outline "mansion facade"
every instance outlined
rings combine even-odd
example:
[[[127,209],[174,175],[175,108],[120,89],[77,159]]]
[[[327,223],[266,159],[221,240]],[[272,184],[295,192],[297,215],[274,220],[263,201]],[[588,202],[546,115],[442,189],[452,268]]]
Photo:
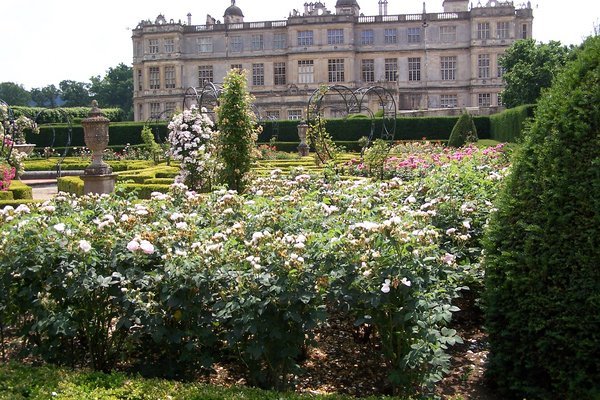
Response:
[[[202,87],[207,82],[221,83],[230,69],[239,68],[247,72],[249,90],[256,99],[255,105],[262,118],[281,119],[305,119],[308,98],[320,85],[343,85],[353,89],[368,86],[381,86],[393,93],[398,110],[500,106],[503,83],[499,58],[516,39],[531,38],[533,14],[530,2],[517,7],[512,2],[490,0],[485,4],[469,5],[468,0],[443,0],[444,13],[427,13],[424,4],[422,14],[387,15],[387,0],[379,0],[379,16],[362,16],[357,0],[337,0],[334,11],[329,11],[322,2],[305,3],[302,11],[295,10],[283,21],[245,22],[242,10],[233,1],[225,11],[223,23],[208,15],[204,25],[192,25],[190,13],[186,22],[167,20],[161,15],[154,21],[143,21],[133,30],[134,112],[136,122],[158,117],[166,119],[170,111],[181,109],[186,91],[191,87]]]

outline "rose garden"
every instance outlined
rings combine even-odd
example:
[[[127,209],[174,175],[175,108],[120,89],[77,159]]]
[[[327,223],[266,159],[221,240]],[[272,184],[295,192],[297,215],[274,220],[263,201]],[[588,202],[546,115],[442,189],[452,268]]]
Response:
[[[3,364],[0,370],[0,398],[138,398],[330,398],[327,392],[368,396],[394,395],[405,399],[443,395],[443,381],[455,369],[465,327],[456,316],[484,332],[490,353],[484,365],[489,392],[505,398],[597,398],[600,394],[600,318],[598,312],[600,227],[600,65],[600,40],[592,37],[540,101],[518,144],[478,141],[472,120],[466,114],[459,119],[446,144],[435,141],[372,142],[361,154],[341,151],[327,135],[327,124],[309,126],[312,154],[306,157],[279,151],[271,145],[255,146],[259,131],[241,73],[229,73],[214,119],[196,106],[172,116],[166,145],[157,144],[147,128],[144,146],[129,150],[130,156],[104,155],[118,175],[114,194],[82,194],[83,183],[79,177],[58,178],[60,193],[49,201],[7,200],[0,213],[0,319]],[[315,383],[307,386],[303,377],[319,357],[325,358],[324,335],[335,348],[338,331],[349,330],[361,355],[351,363],[358,371],[377,359],[378,373],[370,388],[323,390]],[[6,193],[23,170],[50,162],[10,151],[17,132],[38,129],[23,117],[19,127],[4,125],[0,187]],[[241,383],[271,391],[244,388],[219,390],[190,383],[224,368]],[[63,168],[90,162],[80,155],[63,159]],[[179,379],[175,381],[143,381],[137,374]]]

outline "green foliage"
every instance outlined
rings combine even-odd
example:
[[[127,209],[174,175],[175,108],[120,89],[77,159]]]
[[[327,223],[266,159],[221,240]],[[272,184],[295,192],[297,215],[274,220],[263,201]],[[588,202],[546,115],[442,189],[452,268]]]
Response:
[[[477,129],[474,123],[472,116],[466,112],[463,112],[456,123],[452,131],[448,140],[448,145],[454,147],[460,147],[468,143],[476,142],[478,139],[477,133]]]
[[[0,99],[4,101],[11,106],[27,106],[31,98],[30,94],[22,85],[11,82],[2,82],[0,85]]]
[[[17,180],[12,180],[10,186],[8,190],[13,193],[13,199],[17,200],[24,199],[32,199],[32,188],[29,186]]]
[[[69,176],[67,177],[62,177],[57,179],[57,188],[58,192],[70,193],[81,197],[84,193],[84,184],[83,180],[79,177],[75,176]]]
[[[122,193],[127,195],[134,194],[137,198],[144,199],[149,199],[152,193],[158,192],[159,193],[168,193],[170,189],[172,182],[168,184],[162,184],[150,183],[144,182],[143,184],[135,183],[127,183],[119,184],[118,188]]]
[[[383,179],[385,161],[386,161],[390,150],[390,144],[382,139],[378,139],[374,141],[373,145],[365,150],[364,155],[364,162],[370,175],[380,179]]]
[[[490,224],[486,246],[486,314],[490,341],[489,378],[496,383],[504,398],[569,399],[599,399],[600,357],[600,315],[598,311],[600,284],[600,151],[600,36],[588,39],[576,53],[577,59],[569,64],[538,103],[535,119],[525,136],[524,142],[497,204],[498,210]]]
[[[547,44],[537,43],[533,39],[517,40],[509,47],[500,60],[500,64],[505,70],[503,78],[506,84],[505,89],[502,93],[502,100],[505,105],[510,108],[521,105],[530,104],[535,104],[539,99],[543,89],[550,86],[555,75],[563,68],[569,57],[570,50],[556,41],[551,41]]]
[[[307,139],[309,146],[315,151],[315,161],[317,165],[326,164],[329,162],[335,163],[339,153],[340,149],[336,146],[326,128],[326,122],[318,115],[315,120],[310,122],[307,132]]]
[[[141,136],[142,142],[146,145],[148,149],[151,153],[155,164],[159,163],[161,156],[164,152],[160,145],[155,141],[154,134],[151,127],[144,125],[141,132]]]
[[[59,87],[61,92],[61,97],[65,103],[65,107],[82,107],[89,106],[91,102],[89,91],[90,85],[89,83],[73,81],[74,80],[64,80],[59,83]]]
[[[51,84],[41,88],[34,88],[30,91],[33,102],[39,107],[47,107],[52,108],[56,107],[56,102],[61,93],[59,89],[55,85]]]
[[[231,70],[224,79],[223,91],[220,97],[220,104],[216,111],[217,119],[217,127],[220,132],[221,150],[221,157],[224,163],[223,176],[223,182],[231,189],[240,192],[245,190],[252,161],[252,153],[261,128],[257,125],[254,114],[251,109],[252,98],[247,89],[246,75],[237,70]]]
[[[117,107],[122,109],[126,114],[126,119],[131,121],[133,113],[133,101],[132,97],[133,89],[133,68],[122,63],[108,69],[104,77],[96,76],[90,78],[91,84],[89,91],[91,96],[96,99],[101,107]]]
[[[503,142],[519,142],[522,138],[522,134],[525,128],[525,123],[527,119],[533,116],[534,105],[524,105],[522,106],[518,106],[490,116],[490,126],[491,124],[490,134],[491,138]]]
[[[144,379],[138,376],[121,373],[104,374],[95,372],[75,371],[50,366],[36,367],[13,363],[0,365],[0,400],[45,400],[55,398],[59,400],[162,400],[166,399],[183,400],[350,400],[355,397],[331,394],[326,395],[285,393],[236,386],[222,387],[195,383],[154,379]],[[369,397],[364,400],[401,400],[401,398],[385,397]]]

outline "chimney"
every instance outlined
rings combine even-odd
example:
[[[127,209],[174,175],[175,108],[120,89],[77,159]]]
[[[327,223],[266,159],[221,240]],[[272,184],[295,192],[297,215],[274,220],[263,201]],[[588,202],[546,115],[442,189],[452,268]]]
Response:
[[[191,20],[192,15],[193,14],[189,13],[187,15],[188,20],[187,21],[188,25],[190,26],[192,25],[192,21]]]
[[[384,15],[388,15],[388,8],[387,10],[388,4],[388,0],[384,0],[383,2],[384,6]]]
[[[382,16],[383,14],[383,4],[382,0],[379,0],[378,4],[379,6],[379,16]]]

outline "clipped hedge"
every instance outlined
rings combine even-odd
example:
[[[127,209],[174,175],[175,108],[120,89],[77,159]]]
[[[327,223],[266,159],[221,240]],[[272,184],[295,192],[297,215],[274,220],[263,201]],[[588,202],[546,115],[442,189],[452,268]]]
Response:
[[[142,144],[141,134],[142,128],[148,123],[144,122],[116,122],[109,125],[110,146],[124,146],[127,144]],[[27,142],[33,143],[38,147],[63,147],[67,145],[68,129],[68,124],[54,124],[48,125],[40,126],[40,134],[27,134]],[[73,125],[71,135],[71,146],[80,147],[85,146],[83,128],[81,125]],[[149,124],[152,128],[154,132],[159,134],[160,138],[166,138],[168,131],[166,122]]]
[[[525,122],[528,118],[532,117],[534,112],[534,105],[524,105],[509,109],[508,109],[500,113],[489,116],[490,126],[490,138],[502,142],[516,142],[520,141]]]
[[[6,191],[2,190],[4,191],[0,191],[0,200],[12,200],[14,199],[13,194],[11,191],[7,190]]]
[[[79,177],[62,177],[57,179],[57,188],[59,192],[64,192],[74,194],[81,197],[84,193],[84,184],[83,180]]]
[[[43,202],[45,200],[33,199],[14,199],[12,200],[0,200],[0,209],[4,208],[6,206],[18,207],[20,205],[38,204]],[[1,400],[3,398],[1,397],[0,397]]]
[[[29,186],[17,180],[13,180],[10,185],[9,190],[13,195],[13,199],[18,200],[27,200],[33,198],[32,193],[32,188]]]
[[[170,189],[171,184],[143,184],[133,183],[135,184],[128,183],[119,184],[119,189],[125,193],[134,193],[135,191],[137,197],[141,199],[148,199],[151,197],[151,193],[156,192],[164,193],[168,193]]]
[[[107,163],[112,167],[114,172],[143,169],[152,167],[154,165],[152,161],[146,160],[108,160]],[[26,160],[24,164],[26,171],[49,171],[56,170],[56,166],[59,159],[57,158],[52,158],[48,159],[38,159]],[[61,165],[61,170],[83,170],[91,164],[91,159],[83,159],[79,157],[70,157],[64,159]]]
[[[17,117],[24,115],[30,118],[36,118],[36,122],[39,124],[62,123],[66,123],[66,121],[63,113],[65,113],[71,118],[72,124],[88,117],[92,107],[75,107],[53,108],[35,107],[11,106],[16,118]],[[119,122],[124,120],[124,113],[122,109],[118,108],[103,108],[102,111],[111,122]]]

